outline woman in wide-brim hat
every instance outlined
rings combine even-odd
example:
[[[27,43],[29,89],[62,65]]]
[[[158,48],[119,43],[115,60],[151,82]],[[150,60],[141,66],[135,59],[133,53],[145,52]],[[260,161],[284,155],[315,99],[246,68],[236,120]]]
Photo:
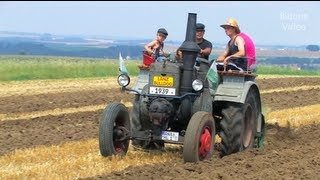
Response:
[[[229,27],[233,27],[235,29],[235,33],[238,34],[241,32],[237,22],[235,19],[232,18],[228,19],[228,21],[224,24],[223,24],[219,26],[225,29],[229,26]]]
[[[226,66],[231,62],[236,65],[236,69],[234,70],[241,70],[243,71],[247,69],[247,65],[244,58],[238,58],[241,57],[245,57],[245,46],[244,48],[245,43],[242,37],[237,35],[241,32],[238,24],[236,20],[232,18],[231,18],[224,24],[220,25],[220,27],[224,28],[226,35],[230,37],[230,41],[228,43],[226,47],[226,50],[218,57],[217,62],[223,62],[223,65]]]

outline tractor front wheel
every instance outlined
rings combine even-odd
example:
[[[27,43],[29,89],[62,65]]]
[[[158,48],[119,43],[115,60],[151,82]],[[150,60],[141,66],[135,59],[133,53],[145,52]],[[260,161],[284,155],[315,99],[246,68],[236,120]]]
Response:
[[[186,133],[184,139],[183,155],[185,163],[186,162],[196,162],[211,158],[213,154],[215,139],[216,132],[214,119],[210,113],[202,111],[199,111],[194,114],[191,119],[187,127]]]
[[[119,103],[110,103],[105,109],[99,125],[99,146],[101,155],[107,157],[105,156],[120,155],[126,155],[127,151],[128,151],[129,141],[130,140],[129,135],[130,127],[129,114],[128,110],[123,104]]]

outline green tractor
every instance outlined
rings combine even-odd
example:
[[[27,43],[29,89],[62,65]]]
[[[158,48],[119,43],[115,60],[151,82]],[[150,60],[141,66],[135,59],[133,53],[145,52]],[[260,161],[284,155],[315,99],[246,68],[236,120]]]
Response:
[[[105,109],[100,122],[99,135],[99,144],[101,156],[126,155],[131,140],[133,146],[145,149],[163,149],[166,143],[179,144],[183,145],[183,157],[185,162],[196,162],[211,158],[213,154],[216,141],[216,135],[220,136],[221,140],[220,147],[222,156],[227,155],[249,149],[263,146],[265,126],[264,116],[261,111],[261,101],[259,89],[255,81],[256,75],[249,72],[223,71],[216,71],[212,74],[209,60],[199,58],[199,67],[194,66],[200,49],[196,42],[196,14],[189,12],[185,40],[179,49],[183,52],[183,63],[168,61],[152,63],[149,68],[142,68],[133,88],[127,88],[130,82],[130,78],[127,73],[120,74],[117,80],[123,91],[129,91],[135,94],[132,113],[130,114],[127,107],[123,103],[116,102],[109,104]],[[214,77],[215,81],[209,81],[210,77]]]

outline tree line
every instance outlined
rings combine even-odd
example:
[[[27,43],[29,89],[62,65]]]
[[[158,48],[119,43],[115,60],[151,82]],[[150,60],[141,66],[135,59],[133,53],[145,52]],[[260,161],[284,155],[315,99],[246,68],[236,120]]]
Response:
[[[100,58],[104,58],[117,59],[119,56],[119,52],[121,52],[122,56],[125,57],[137,58],[141,59],[142,57],[143,46],[122,45],[106,47],[107,48],[95,47],[81,47],[81,50],[75,49],[67,45],[63,45],[59,48],[55,48],[50,45],[41,43],[29,42],[10,42],[0,41],[0,54],[13,55],[38,55],[61,56],[85,57]]]

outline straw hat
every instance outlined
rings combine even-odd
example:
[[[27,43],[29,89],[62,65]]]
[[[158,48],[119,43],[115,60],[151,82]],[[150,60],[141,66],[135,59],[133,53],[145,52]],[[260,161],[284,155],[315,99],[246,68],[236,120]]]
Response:
[[[223,28],[227,27],[225,26],[230,26],[235,28],[236,29],[236,33],[240,33],[240,29],[236,20],[232,18],[229,18],[227,22],[225,24],[219,25]]]

